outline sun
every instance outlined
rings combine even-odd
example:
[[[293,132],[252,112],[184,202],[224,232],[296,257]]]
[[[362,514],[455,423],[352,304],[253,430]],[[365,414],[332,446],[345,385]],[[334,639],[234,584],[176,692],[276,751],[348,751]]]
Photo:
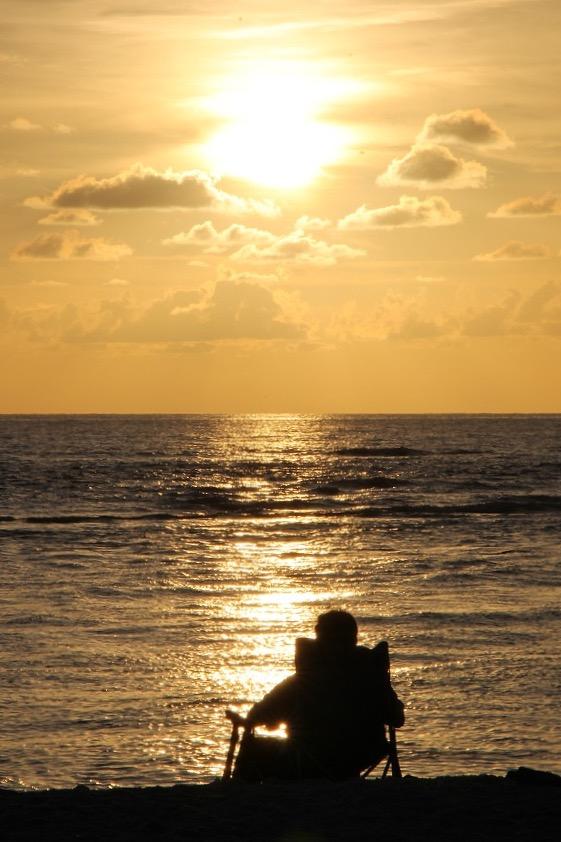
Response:
[[[210,167],[217,173],[241,178],[274,188],[295,188],[307,185],[319,174],[323,167],[339,158],[348,142],[347,132],[340,126],[322,120],[320,115],[329,103],[341,97],[348,88],[348,83],[322,77],[299,64],[289,63],[261,63],[247,68],[223,84],[221,90],[207,99],[207,107],[225,122],[205,145],[204,154]]]

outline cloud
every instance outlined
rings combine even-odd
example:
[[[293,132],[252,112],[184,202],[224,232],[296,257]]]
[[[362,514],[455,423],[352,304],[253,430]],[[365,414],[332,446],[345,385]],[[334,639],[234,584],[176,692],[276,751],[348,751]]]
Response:
[[[321,217],[312,217],[305,215],[298,218],[294,224],[295,229],[308,233],[313,233],[327,229],[331,226],[331,222],[329,219]]]
[[[555,302],[558,306],[561,302],[561,283],[554,281],[549,281],[535,290],[521,305],[517,314],[517,320],[521,322],[528,322],[532,323],[540,321],[547,321],[552,317],[561,320],[561,307],[553,308],[550,305]]]
[[[270,244],[262,246],[253,243],[246,245],[231,255],[231,259],[239,262],[254,263],[265,263],[283,261],[301,264],[308,264],[324,266],[334,265],[341,260],[359,258],[367,253],[363,250],[352,248],[344,244],[329,244],[324,241],[308,236],[301,231],[296,230],[288,234],[276,237]]]
[[[15,165],[0,165],[0,179],[4,178],[23,177],[36,177],[41,172],[37,169],[21,165],[13,164]]]
[[[485,185],[487,171],[485,166],[475,161],[466,161],[456,156],[444,145],[415,144],[403,158],[395,158],[377,181],[381,186],[397,186],[410,185],[425,189],[431,189],[436,185],[442,188],[456,189],[465,188],[479,188]]]
[[[130,282],[128,280],[116,277],[105,282],[105,286],[122,287],[129,286]]]
[[[31,132],[41,130],[42,126],[34,123],[28,119],[23,117],[17,117],[6,124],[6,127],[12,130],[20,132]]]
[[[468,336],[480,338],[520,333],[520,330],[514,327],[513,320],[516,308],[520,301],[519,293],[511,293],[503,302],[486,307],[474,314],[467,314],[461,326],[461,333]]]
[[[276,239],[274,235],[267,231],[238,224],[234,224],[220,231],[215,228],[212,222],[207,221],[194,226],[187,232],[182,232],[162,241],[165,246],[190,247],[197,247],[206,253],[223,253],[250,243],[257,245],[267,245],[273,243]]]
[[[307,235],[303,230],[298,228],[285,235],[276,235],[269,231],[234,224],[222,230],[217,230],[209,220],[194,226],[187,232],[180,233],[162,241],[165,246],[188,247],[197,247],[206,253],[220,253],[233,252],[228,256],[236,262],[261,263],[280,261],[329,266],[343,259],[350,259],[365,255],[364,251],[352,248],[344,244],[330,244]]]
[[[278,215],[280,209],[270,200],[257,200],[238,197],[220,190],[211,176],[199,170],[176,172],[170,169],[161,172],[149,167],[138,164],[113,177],[99,179],[89,176],[81,176],[63,183],[48,197],[30,197],[24,201],[27,206],[40,209],[63,208],[84,208],[104,210],[143,209],[148,208],[162,210],[212,208],[219,211],[238,213],[252,213],[268,216]]]
[[[503,261],[542,259],[550,256],[550,250],[546,245],[540,244],[530,244],[512,240],[492,252],[478,255],[474,257],[475,260],[484,262]]]
[[[33,122],[27,118],[23,117],[17,117],[5,124],[5,128],[18,132],[26,132],[49,131],[58,134],[68,134],[74,131],[72,127],[62,123],[56,123],[51,126],[47,127]]]
[[[444,114],[432,114],[426,119],[418,139],[420,142],[435,141],[457,141],[478,146],[485,146],[503,149],[514,145],[504,131],[484,112],[478,108],[467,110],[457,110]]]
[[[398,204],[376,209],[371,209],[363,205],[356,210],[339,221],[337,227],[341,230],[368,230],[376,228],[417,227],[425,226],[432,227],[458,224],[462,218],[461,213],[452,209],[447,200],[438,196],[433,196],[423,200],[410,196],[400,196]]]
[[[444,276],[442,276],[416,275],[415,279],[418,283],[425,284],[438,284],[443,282],[446,280]]]
[[[69,286],[66,282],[57,281],[53,280],[32,280],[31,285],[35,287],[48,288],[59,288]]]
[[[197,342],[241,340],[269,340],[280,339],[291,340],[305,338],[305,328],[286,315],[270,290],[259,285],[244,282],[218,281],[211,290],[179,291],[156,300],[145,307],[136,310],[126,299],[119,302],[105,302],[97,316],[97,325],[92,326],[88,318],[88,327],[74,332],[70,337],[74,341],[140,343]]]
[[[93,226],[101,224],[101,220],[90,211],[85,209],[71,209],[56,211],[38,220],[39,224],[49,226]]]
[[[116,260],[132,254],[132,249],[124,243],[112,243],[101,238],[84,238],[76,230],[42,234],[30,241],[19,244],[10,255],[13,260],[62,260],[75,259],[98,260]]]
[[[74,128],[66,124],[62,123],[56,123],[51,127],[52,131],[58,134],[62,134],[64,135],[72,133],[74,130]]]
[[[221,266],[218,273],[219,280],[226,280],[234,282],[245,281],[255,283],[268,285],[273,283],[277,283],[283,279],[285,273],[280,269],[273,273],[263,273],[247,271],[235,271],[226,266]]]
[[[561,215],[561,197],[549,193],[539,197],[535,197],[527,196],[516,199],[502,205],[495,211],[488,214],[490,218],[526,218]]]

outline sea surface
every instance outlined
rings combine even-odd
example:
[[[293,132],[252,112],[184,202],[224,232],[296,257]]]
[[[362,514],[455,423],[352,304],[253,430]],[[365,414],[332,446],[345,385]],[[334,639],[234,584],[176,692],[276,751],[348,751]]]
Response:
[[[223,712],[228,705],[243,711],[292,670],[294,637],[313,634],[315,616],[330,607],[344,607],[357,616],[362,644],[388,639],[392,655],[392,681],[406,707],[407,722],[398,739],[403,770],[414,775],[497,773],[521,765],[561,772],[561,416],[153,416],[0,416],[0,786],[15,788],[173,784],[210,781],[222,773],[229,732]]]

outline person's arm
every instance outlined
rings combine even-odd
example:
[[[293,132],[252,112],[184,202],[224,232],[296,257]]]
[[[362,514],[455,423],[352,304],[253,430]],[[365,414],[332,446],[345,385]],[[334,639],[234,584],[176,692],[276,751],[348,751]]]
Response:
[[[264,725],[269,728],[274,728],[286,721],[290,716],[294,701],[296,676],[290,676],[276,686],[259,702],[254,705],[249,712],[247,719],[250,726]]]

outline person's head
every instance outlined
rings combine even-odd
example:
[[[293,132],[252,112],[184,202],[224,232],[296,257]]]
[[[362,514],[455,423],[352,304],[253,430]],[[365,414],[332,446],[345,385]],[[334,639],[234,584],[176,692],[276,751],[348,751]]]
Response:
[[[346,646],[356,645],[358,632],[357,624],[353,616],[348,612],[341,610],[332,610],[319,615],[315,628],[316,637],[319,642],[329,645]]]

